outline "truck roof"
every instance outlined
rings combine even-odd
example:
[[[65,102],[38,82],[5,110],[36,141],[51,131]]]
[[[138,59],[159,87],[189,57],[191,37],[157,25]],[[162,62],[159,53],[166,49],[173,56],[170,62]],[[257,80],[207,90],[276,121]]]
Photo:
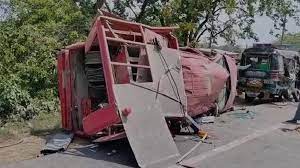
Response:
[[[292,59],[296,57],[300,57],[300,56],[299,52],[290,50],[282,50],[271,47],[252,47],[254,48],[249,48],[244,50],[243,54],[254,54],[265,55],[273,53],[277,53],[282,56],[289,59]]]

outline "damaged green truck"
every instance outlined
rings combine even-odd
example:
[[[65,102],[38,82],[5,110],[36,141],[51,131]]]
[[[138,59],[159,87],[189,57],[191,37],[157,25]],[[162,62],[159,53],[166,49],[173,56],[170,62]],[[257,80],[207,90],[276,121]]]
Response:
[[[245,50],[242,54],[239,70],[238,89],[240,93],[245,91],[245,100],[248,102],[252,102],[255,98],[264,99],[270,99],[279,100],[284,98],[289,100],[293,98],[297,103],[299,100],[299,90],[298,92],[299,84],[299,52],[295,51],[287,50],[282,50],[277,48],[272,45],[254,45],[253,48],[249,48]]]

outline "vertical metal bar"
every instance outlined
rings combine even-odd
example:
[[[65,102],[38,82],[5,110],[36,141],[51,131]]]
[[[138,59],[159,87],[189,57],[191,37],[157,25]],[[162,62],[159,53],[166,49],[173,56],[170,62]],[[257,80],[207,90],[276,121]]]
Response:
[[[66,50],[65,53],[65,70],[66,76],[65,74],[66,89],[65,87],[66,93],[66,110],[65,117],[66,121],[65,121],[67,124],[67,128],[71,130],[73,128],[72,125],[72,121],[70,115],[71,117],[72,105],[72,98],[71,79],[70,62],[70,54],[69,50]]]
[[[143,43],[146,43],[145,38],[144,30],[142,26],[143,25],[139,25],[139,27],[141,34]]]
[[[66,109],[65,100],[65,89],[63,73],[64,71],[64,56],[65,56],[63,52],[60,52],[58,56],[57,62],[58,68],[57,66],[58,76],[58,83],[59,95],[60,101],[61,115],[61,119],[62,127],[66,129],[67,129],[67,125],[65,119],[66,119],[65,112],[66,112],[65,107]]]
[[[97,30],[96,32],[97,27],[96,23],[95,23],[92,28],[85,43],[85,53],[89,52],[95,39],[97,35]]]
[[[113,77],[112,68],[110,62],[110,57],[109,50],[106,38],[105,29],[101,22],[99,18],[98,18],[96,22],[97,26],[97,36],[99,44],[100,51],[100,55],[102,62],[105,79],[107,92],[109,103],[110,104],[115,104],[114,92],[113,91],[112,85],[114,84]]]
[[[124,50],[126,58],[127,65],[128,64],[130,64],[129,55],[127,45],[124,45]],[[129,75],[129,79],[131,83],[133,81],[133,77],[132,68],[131,66],[127,66],[128,73]]]

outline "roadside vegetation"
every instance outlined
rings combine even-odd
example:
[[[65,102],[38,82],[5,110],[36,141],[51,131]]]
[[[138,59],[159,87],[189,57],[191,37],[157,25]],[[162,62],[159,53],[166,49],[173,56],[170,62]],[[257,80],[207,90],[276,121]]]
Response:
[[[71,43],[84,39],[89,27],[87,18],[79,10],[77,6],[70,0],[30,0],[26,1],[12,0],[6,4],[2,4],[2,8],[7,14],[0,23],[0,52],[1,54],[0,63],[0,126],[3,132],[12,132],[6,130],[18,130],[22,132],[22,130],[31,127],[30,122],[33,126],[35,123],[41,128],[52,125],[51,120],[55,123],[59,120],[58,113],[59,105],[57,88],[56,69],[56,54],[59,49]],[[40,120],[45,124],[38,124],[38,120]]]

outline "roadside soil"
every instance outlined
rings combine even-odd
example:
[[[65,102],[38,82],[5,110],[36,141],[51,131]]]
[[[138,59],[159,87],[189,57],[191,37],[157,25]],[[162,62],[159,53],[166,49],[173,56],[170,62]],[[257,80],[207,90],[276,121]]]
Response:
[[[45,143],[47,138],[52,134],[60,130],[60,115],[57,113],[51,113],[47,114],[42,114],[31,120],[27,122],[16,122],[8,123],[3,127],[0,128],[0,165],[4,165],[12,163],[35,158],[40,156],[40,151]]]
[[[42,138],[37,136],[27,135],[28,136],[22,138],[16,137],[4,138],[0,138],[0,164],[7,164],[20,161],[34,158],[39,157],[39,153],[44,143],[45,143],[45,139]]]

